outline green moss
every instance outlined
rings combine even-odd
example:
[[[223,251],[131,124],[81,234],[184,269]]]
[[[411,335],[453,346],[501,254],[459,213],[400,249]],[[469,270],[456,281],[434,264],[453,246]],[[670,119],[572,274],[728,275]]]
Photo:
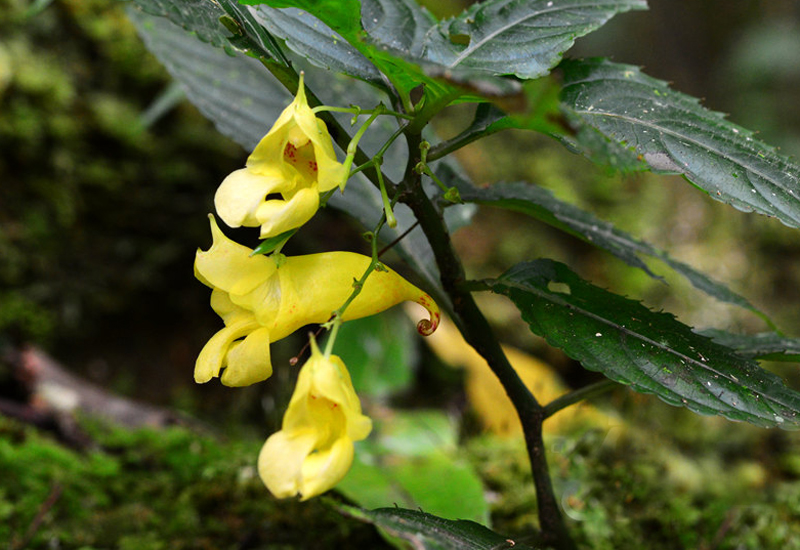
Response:
[[[240,548],[244,543],[253,548],[339,548],[346,542],[374,548],[384,547],[373,528],[341,517],[319,500],[303,503],[271,499],[253,468],[262,441],[246,438],[222,442],[210,436],[202,436],[183,428],[131,431],[91,423],[87,427],[97,447],[82,453],[71,450],[39,432],[0,417],[0,469],[5,473],[0,488],[0,539],[19,543],[48,498],[57,493],[53,506],[45,513],[27,548],[133,548],[208,549]]]
[[[795,433],[770,431],[715,418],[701,417],[651,399],[633,398],[638,411],[635,419],[612,431],[594,429],[548,438],[547,443],[556,492],[560,499],[570,528],[581,548],[604,550],[627,548],[669,549],[678,548],[798,548],[800,525],[800,480],[790,467],[799,445]],[[499,440],[490,436],[470,440],[466,450],[497,500],[493,504],[492,523],[498,532],[522,538],[537,526],[535,498],[527,465],[527,454],[522,440]]]

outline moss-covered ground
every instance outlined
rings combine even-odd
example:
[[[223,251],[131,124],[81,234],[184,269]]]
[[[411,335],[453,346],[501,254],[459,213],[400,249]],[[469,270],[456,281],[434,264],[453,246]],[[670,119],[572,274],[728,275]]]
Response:
[[[90,450],[78,451],[65,447],[48,435],[0,416],[0,537],[10,545],[6,548],[120,549],[129,550],[266,548],[273,549],[328,548],[379,548],[384,544],[372,527],[345,519],[319,500],[304,503],[271,499],[255,473],[254,460],[262,442],[244,438],[225,440],[180,428],[130,431],[84,422],[95,442]]]
[[[113,428],[94,421],[82,421],[94,444],[81,452],[62,445],[52,435],[0,417],[0,540],[8,541],[8,548],[121,548],[125,549],[208,548],[320,549],[389,547],[372,527],[339,515],[328,499],[278,501],[270,497],[253,470],[261,440],[252,433],[232,431],[222,436],[187,427],[135,430]],[[652,400],[636,399],[640,420],[607,428],[594,427],[548,438],[556,490],[581,548],[602,550],[623,548],[780,549],[800,548],[800,468],[797,437],[785,432],[771,432],[721,420],[695,417]],[[479,472],[491,504],[493,529],[522,541],[536,526],[536,505],[524,448],[519,438],[469,437],[462,451]]]

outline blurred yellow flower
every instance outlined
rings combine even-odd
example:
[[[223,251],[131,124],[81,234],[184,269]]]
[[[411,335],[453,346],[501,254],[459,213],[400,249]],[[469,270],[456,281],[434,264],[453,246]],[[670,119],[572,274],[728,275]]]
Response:
[[[361,406],[344,363],[338,356],[325,357],[311,339],[312,355],[300,371],[296,387],[284,417],[281,430],[268,438],[259,454],[258,469],[260,476],[271,493],[279,499],[299,495],[303,501],[333,488],[345,475],[351,466],[354,454],[354,442],[366,438],[371,431],[372,421],[362,414]]]
[[[225,327],[212,337],[200,353],[195,366],[195,380],[201,384],[221,374],[221,383],[231,386],[248,385],[266,379],[272,372],[268,344],[285,337],[305,325],[324,323],[352,294],[354,281],[363,275],[372,260],[368,257],[350,252],[334,252],[288,257],[278,268],[274,260],[263,255],[251,256],[252,250],[228,239],[210,216],[213,242],[208,251],[197,250],[194,275],[204,284],[212,288],[211,305],[224,321]],[[438,327],[440,313],[437,305],[428,295],[390,269],[371,272],[360,293],[349,305],[342,317],[345,321],[379,313],[403,301],[414,301],[427,309],[431,318],[418,322],[418,332],[428,335]]]
[[[260,238],[265,239],[301,226],[313,216],[319,207],[319,194],[343,184],[346,178],[345,167],[337,161],[329,133],[324,122],[316,117],[307,103],[302,77],[294,100],[283,112],[265,137],[261,140],[247,160],[245,168],[235,171],[225,178],[215,194],[215,207],[221,219],[231,227],[261,227]]]
[[[465,388],[468,399],[484,428],[498,435],[516,437],[523,433],[518,414],[502,385],[486,361],[473,347],[468,344],[452,322],[445,322],[439,331],[427,341],[432,350],[445,364],[466,370]],[[512,366],[528,389],[543,403],[548,403],[569,392],[569,388],[560,378],[556,369],[533,356],[511,346],[502,345],[503,350]],[[621,427],[622,423],[584,401],[564,409],[544,423],[543,428],[546,434],[562,434],[578,427],[595,427],[608,430]]]

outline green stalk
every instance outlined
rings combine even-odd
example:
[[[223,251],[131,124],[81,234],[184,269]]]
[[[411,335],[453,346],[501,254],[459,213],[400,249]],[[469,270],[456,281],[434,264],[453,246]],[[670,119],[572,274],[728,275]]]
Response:
[[[549,417],[561,410],[565,408],[581,401],[609,391],[620,384],[609,379],[605,379],[585,386],[576,390],[572,391],[557,398],[544,407],[545,417]]]
[[[337,310],[333,312],[332,317],[324,326],[329,329],[330,333],[326,345],[324,353],[326,357],[330,357],[339,328],[343,322],[342,317],[346,310],[361,292],[367,279],[378,267],[380,263],[378,256],[378,234],[384,223],[386,223],[386,217],[382,216],[373,232],[368,233],[371,242],[372,254],[371,261],[361,278],[353,283],[353,291],[348,298]]]

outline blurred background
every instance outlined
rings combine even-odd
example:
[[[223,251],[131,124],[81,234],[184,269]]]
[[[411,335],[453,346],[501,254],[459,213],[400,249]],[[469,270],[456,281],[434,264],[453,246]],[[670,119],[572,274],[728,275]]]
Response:
[[[0,399],[19,402],[23,389],[12,368],[14,353],[28,345],[44,351],[69,370],[110,391],[218,426],[250,426],[259,438],[277,428],[291,388],[285,373],[271,386],[230,390],[215,383],[195,386],[191,375],[198,351],[222,323],[208,305],[209,291],[191,275],[195,249],[210,245],[207,217],[216,187],[228,173],[242,166],[248,153],[223,136],[184,99],[156,60],[146,51],[125,15],[126,3],[107,0],[0,1],[0,358]],[[787,335],[800,336],[800,238],[775,220],[743,214],[710,199],[678,177],[607,173],[545,137],[507,131],[466,149],[458,156],[476,183],[523,180],[539,184],[718,279],[765,311]],[[579,40],[571,56],[604,56],[643,67],[648,75],[671,82],[675,89],[700,98],[709,109],[728,113],[733,122],[759,132],[759,137],[797,159],[800,152],[800,3],[795,0],[649,0],[650,10],[619,15],[599,31]],[[667,286],[580,242],[529,219],[507,212],[480,210],[475,223],[454,235],[472,276],[492,276],[518,261],[544,256],[563,260],[594,283],[672,312],[692,326],[755,332],[768,329],[757,316],[707,299],[655,263],[654,271],[667,276]],[[462,413],[465,408],[460,376],[445,368],[428,348],[420,348],[414,378],[398,401],[411,406],[435,406]],[[503,339],[556,367],[568,384],[578,387],[595,378],[529,333],[511,304],[491,297],[480,297]],[[340,213],[325,210],[291,241],[290,253],[361,248],[360,228]],[[274,363],[284,363],[301,349],[304,339],[298,336],[273,345]],[[449,133],[466,122],[456,108],[437,121],[440,132]],[[440,17],[459,12],[468,2],[427,2]],[[794,367],[775,367],[800,388]],[[635,407],[625,396],[616,405]]]

